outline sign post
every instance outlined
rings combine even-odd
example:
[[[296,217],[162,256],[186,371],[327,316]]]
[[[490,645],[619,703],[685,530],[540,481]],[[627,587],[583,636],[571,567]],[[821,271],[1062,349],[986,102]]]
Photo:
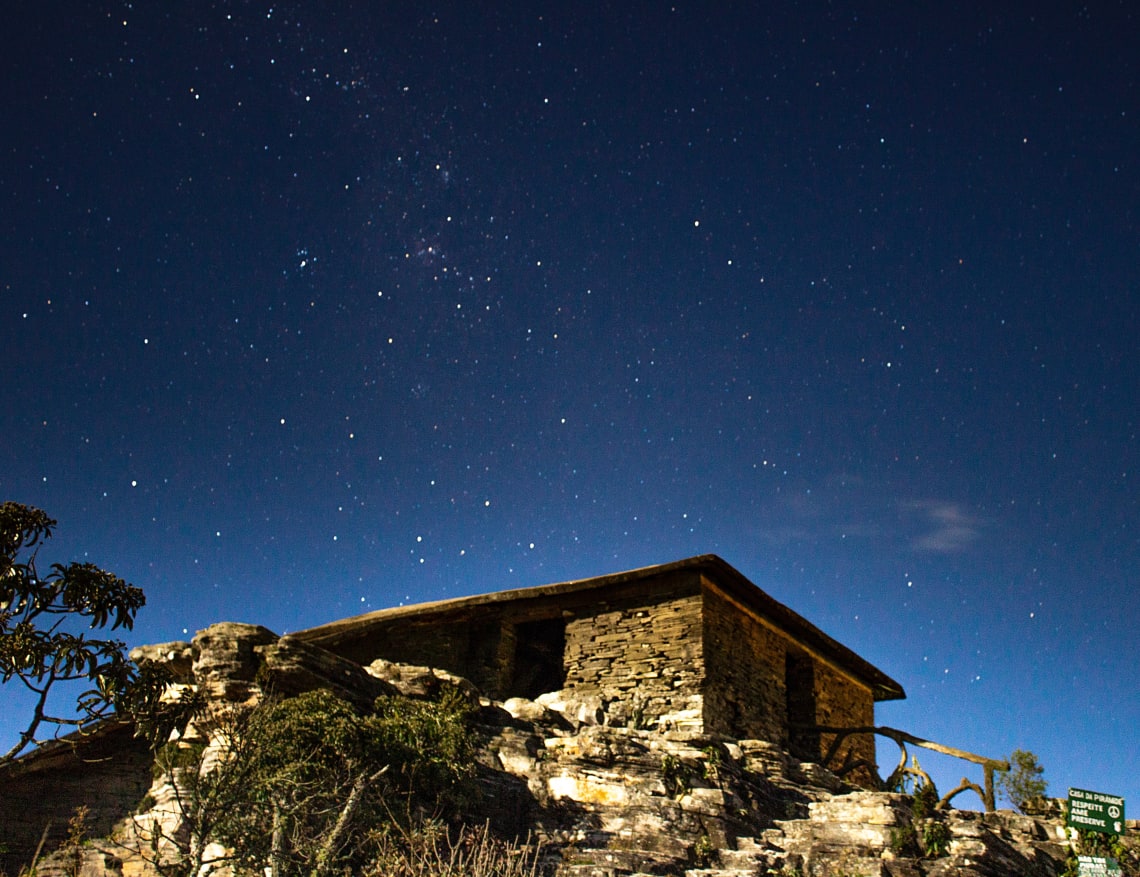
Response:
[[[1123,797],[1085,790],[1069,788],[1067,825],[1074,829],[1098,832],[1118,836],[1124,832],[1125,814],[1125,803]]]
[[[1112,858],[1078,855],[1079,877],[1121,877],[1122,871],[1118,863]]]

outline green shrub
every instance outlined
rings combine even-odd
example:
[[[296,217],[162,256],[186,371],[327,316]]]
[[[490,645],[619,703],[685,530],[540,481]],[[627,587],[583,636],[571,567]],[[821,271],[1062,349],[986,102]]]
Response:
[[[1086,855],[1112,858],[1116,860],[1124,877],[1140,877],[1140,846],[1135,843],[1127,843],[1125,837],[1078,829],[1072,856],[1072,875],[1078,874],[1078,863],[1075,855]]]
[[[474,773],[473,749],[465,722],[467,704],[450,694],[435,703],[400,697],[379,697],[371,714],[363,715],[327,690],[317,690],[274,703],[259,711],[248,730],[242,757],[248,774],[248,803],[239,816],[222,825],[221,841],[234,849],[239,861],[253,870],[274,858],[291,863],[283,870],[323,874],[337,861],[339,867],[359,867],[365,858],[361,825],[382,825],[394,819],[409,821],[418,813],[454,815],[469,796],[463,782]]]
[[[889,848],[896,856],[905,857],[913,856],[918,848],[917,832],[912,824],[891,827],[889,834]]]
[[[683,796],[692,790],[692,781],[693,773],[692,768],[675,755],[665,754],[662,760],[662,777],[666,793],[670,796],[675,798]]]
[[[931,858],[944,856],[948,851],[952,835],[948,826],[940,822],[930,822],[925,825],[922,834],[922,845],[924,855]]]
[[[703,868],[708,867],[712,860],[713,855],[715,851],[711,838],[708,834],[702,834],[694,845],[693,850],[693,854],[698,864]]]
[[[998,772],[995,784],[996,790],[1021,812],[1025,812],[1026,803],[1036,798],[1044,797],[1048,783],[1043,777],[1044,770],[1033,752],[1016,749],[1009,755],[1010,770]]]
[[[199,717],[199,726],[211,729],[212,746],[171,742],[156,754],[156,776],[170,775],[174,789],[174,803],[185,827],[175,836],[136,836],[135,847],[163,876],[190,877],[211,864],[205,857],[215,843],[233,851],[229,861],[237,872],[261,873],[271,864],[276,874],[327,877],[342,873],[359,873],[375,852],[368,829],[418,824],[431,816],[455,817],[473,798],[474,751],[467,723],[468,706],[454,691],[433,702],[391,696],[378,699],[373,710],[362,711],[324,689],[285,699],[268,699],[252,709],[218,709]]]
[[[924,819],[934,815],[939,799],[937,791],[933,783],[924,783],[918,784],[913,797],[913,815],[916,820]]]
[[[204,743],[188,743],[177,740],[172,740],[160,747],[155,754],[155,759],[152,765],[152,778],[156,780],[180,770],[191,769],[197,770],[205,747]]]
[[[702,767],[702,772],[705,779],[712,782],[719,782],[720,776],[720,768],[722,760],[720,750],[714,745],[710,745],[702,749],[702,753],[705,757]]]
[[[466,723],[469,707],[460,694],[452,689],[447,689],[438,701],[422,701],[401,697],[380,697],[375,704],[375,714],[363,720],[362,729],[376,755],[393,768],[389,780],[397,782],[403,794],[415,797],[418,805],[433,808],[441,806],[452,811],[468,802],[469,792],[463,782],[474,774],[474,749],[470,731]]]

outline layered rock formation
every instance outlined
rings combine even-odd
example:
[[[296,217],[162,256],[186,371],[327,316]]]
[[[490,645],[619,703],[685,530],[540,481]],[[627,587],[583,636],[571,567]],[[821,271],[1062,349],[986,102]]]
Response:
[[[654,875],[701,877],[886,875],[921,877],[1061,874],[1068,848],[1065,830],[1056,820],[1035,819],[1007,812],[948,811],[917,822],[910,796],[853,789],[817,765],[800,762],[769,741],[727,739],[684,727],[642,727],[635,699],[591,699],[565,690],[499,703],[485,697],[468,681],[437,669],[378,661],[365,668],[312,644],[278,636],[262,627],[226,623],[202,630],[191,644],[172,643],[136,651],[136,659],[168,662],[181,685],[197,686],[217,708],[254,702],[267,687],[287,696],[326,687],[344,698],[364,706],[382,693],[435,698],[445,687],[458,691],[473,707],[472,731],[478,739],[482,796],[479,815],[506,836],[531,837],[543,845],[549,872],[568,877],[626,877]],[[81,779],[96,768],[55,756],[29,759],[18,776],[0,777],[0,802],[10,801],[9,791],[32,780],[49,789],[55,776],[71,777],[68,799],[40,800],[42,812],[28,814],[37,802],[25,795],[21,800],[28,825],[42,825],[50,808],[61,826],[75,806],[101,794]],[[121,844],[99,843],[41,861],[37,874],[143,875],[153,871]],[[159,771],[144,796],[140,813],[123,812],[113,836],[175,835],[181,829],[169,776]],[[218,746],[207,721],[187,730],[184,745]],[[100,778],[113,768],[114,760],[99,762]],[[122,768],[138,774],[137,753]],[[106,831],[110,810],[100,816],[99,830]],[[0,825],[11,818],[0,803]],[[922,844],[927,828],[935,844]]]

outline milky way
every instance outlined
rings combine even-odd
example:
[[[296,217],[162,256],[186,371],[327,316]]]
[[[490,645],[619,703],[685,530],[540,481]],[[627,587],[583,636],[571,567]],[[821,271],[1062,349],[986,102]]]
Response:
[[[1028,14],[975,6],[944,13],[847,4],[761,12],[747,4],[712,15],[700,4],[607,9],[551,4],[478,13],[468,3],[380,10],[376,4],[226,3],[26,6],[5,19],[0,179],[0,328],[7,380],[0,415],[0,493],[60,518],[51,559],[91,559],[144,588],[149,597],[132,642],[180,639],[219,619],[250,620],[284,632],[382,606],[577,578],[712,552],[902,683],[910,698],[882,709],[881,721],[985,756],[1034,749],[1059,795],[1070,785],[1140,798],[1134,658],[1138,612],[1137,461],[1137,21],[1128,6]],[[949,763],[934,770],[954,786],[963,768]]]

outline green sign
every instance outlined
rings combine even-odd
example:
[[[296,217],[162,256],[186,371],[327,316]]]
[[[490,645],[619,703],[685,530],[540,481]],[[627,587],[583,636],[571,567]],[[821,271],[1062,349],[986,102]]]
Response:
[[[1125,818],[1125,803],[1122,797],[1084,790],[1069,788],[1067,825],[1076,829],[1118,835],[1123,834]]]
[[[1078,855],[1079,877],[1120,877],[1122,871],[1118,863],[1112,858]]]

